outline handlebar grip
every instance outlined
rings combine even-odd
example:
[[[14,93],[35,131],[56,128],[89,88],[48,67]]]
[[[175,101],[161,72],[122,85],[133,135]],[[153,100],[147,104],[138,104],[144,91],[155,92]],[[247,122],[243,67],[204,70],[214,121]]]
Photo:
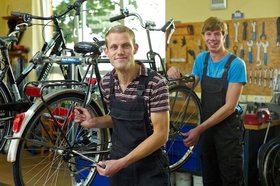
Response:
[[[16,12],[12,11],[11,14],[13,16],[19,17],[23,17],[27,14],[26,13]]]
[[[120,20],[125,18],[126,17],[123,13],[122,15],[120,15],[113,17],[109,18],[109,21],[112,22]]]
[[[173,19],[170,19],[170,20],[165,23],[165,24],[161,29],[162,32],[165,32],[173,23]]]

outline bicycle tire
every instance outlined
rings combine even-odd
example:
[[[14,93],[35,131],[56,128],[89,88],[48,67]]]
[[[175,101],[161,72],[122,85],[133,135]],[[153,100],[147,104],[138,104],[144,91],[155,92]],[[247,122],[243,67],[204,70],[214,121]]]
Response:
[[[13,173],[15,185],[90,185],[94,179],[97,172],[96,168],[92,166],[92,162],[89,161],[82,156],[83,155],[98,162],[107,157],[108,140],[109,136],[108,129],[84,128],[79,125],[72,122],[73,121],[69,111],[73,104],[80,106],[84,103],[85,94],[74,90],[55,92],[54,96],[50,96],[50,99],[45,99],[45,104],[41,103],[34,112],[23,132],[22,137],[19,143],[16,155],[16,160],[13,164]],[[92,100],[87,107],[93,116],[99,116],[103,114],[96,102]],[[57,119],[60,124],[69,119],[66,125],[56,125],[53,119]],[[49,108],[55,118],[52,118],[48,110]],[[107,154],[99,152],[105,150]],[[74,150],[79,152],[80,154],[74,153]],[[73,131],[74,127],[78,130]],[[66,138],[62,138],[64,134]]]
[[[280,138],[274,138],[274,143],[271,144],[269,149],[264,159],[264,164],[262,173],[263,173],[264,183],[267,185],[276,186],[280,185]]]
[[[275,144],[279,143],[280,139],[280,138],[273,138],[266,143],[261,145],[258,152],[257,163],[259,175],[260,181],[263,186],[267,186],[268,185],[265,173],[265,166],[266,158],[271,149]]]
[[[194,91],[189,88],[185,86],[179,85],[174,85],[169,87],[169,92],[170,114],[170,125],[169,138],[166,144],[166,149],[169,159],[169,167],[171,171],[173,171],[179,168],[189,159],[192,154],[194,150],[195,146],[190,147],[186,147],[183,143],[183,138],[181,134],[186,132],[200,124],[201,120],[201,105],[200,100]]]
[[[6,120],[0,121],[0,152],[3,153],[4,153],[5,149],[5,146],[7,142],[7,139],[5,139],[5,136],[10,135],[12,132],[11,127],[12,129],[12,120],[10,119],[8,120]],[[12,101],[10,100],[12,99],[10,93],[5,85],[4,85],[2,81],[0,84],[0,104],[8,103]],[[13,112],[12,111],[4,110],[0,110],[0,118],[12,117],[13,116]]]

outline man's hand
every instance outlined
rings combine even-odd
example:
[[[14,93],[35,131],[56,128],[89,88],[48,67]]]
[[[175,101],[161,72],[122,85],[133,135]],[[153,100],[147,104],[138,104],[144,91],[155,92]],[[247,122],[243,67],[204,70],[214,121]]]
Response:
[[[98,173],[103,176],[111,177],[112,176],[122,169],[126,167],[125,162],[123,159],[119,159],[117,160],[110,160],[99,162],[98,161],[97,169]]]
[[[177,68],[173,66],[169,68],[167,72],[168,77],[172,79],[177,79],[181,77],[182,76],[178,68]]]
[[[89,111],[88,110],[88,109],[80,107],[75,107],[74,111],[75,117],[74,116],[74,121],[81,124],[81,126],[85,127],[86,128],[91,128],[91,125],[89,121],[90,121],[92,117]]]

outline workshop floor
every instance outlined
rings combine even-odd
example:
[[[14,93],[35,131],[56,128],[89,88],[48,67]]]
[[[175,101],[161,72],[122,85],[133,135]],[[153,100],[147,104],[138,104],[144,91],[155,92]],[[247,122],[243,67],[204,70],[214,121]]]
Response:
[[[1,154],[0,152],[0,186],[10,186],[14,185],[12,175],[12,164],[8,162],[7,162],[6,158],[6,154]]]

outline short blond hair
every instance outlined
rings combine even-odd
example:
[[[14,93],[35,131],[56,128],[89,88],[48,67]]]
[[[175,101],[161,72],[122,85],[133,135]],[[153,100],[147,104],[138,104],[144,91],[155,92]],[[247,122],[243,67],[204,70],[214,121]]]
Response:
[[[132,40],[133,44],[135,44],[136,43],[135,34],[132,29],[128,28],[127,26],[121,25],[117,25],[112,27],[106,32],[105,37],[105,43],[107,47],[107,36],[112,33],[128,33],[130,36]]]

